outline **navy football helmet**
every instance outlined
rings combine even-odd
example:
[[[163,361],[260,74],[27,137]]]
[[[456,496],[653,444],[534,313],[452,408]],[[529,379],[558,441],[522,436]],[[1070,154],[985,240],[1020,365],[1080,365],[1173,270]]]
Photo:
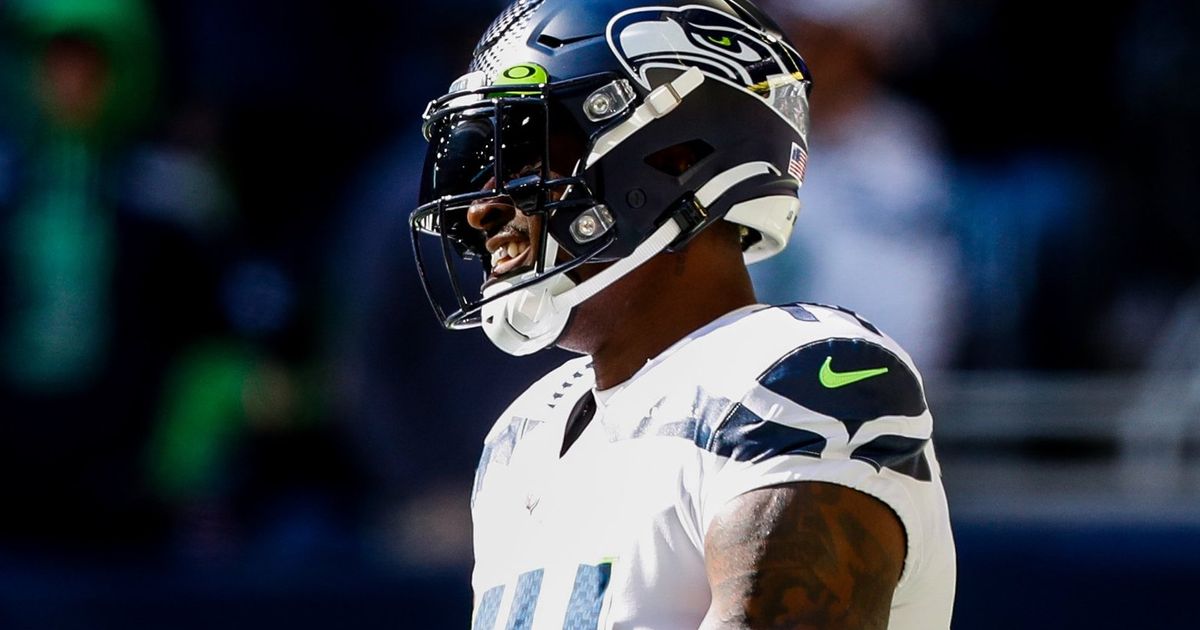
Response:
[[[410,220],[419,271],[432,306],[446,328],[483,327],[494,344],[511,354],[526,354],[551,345],[566,327],[572,309],[658,253],[682,248],[698,233],[719,219],[741,225],[746,263],[773,256],[786,245],[799,209],[797,195],[807,159],[808,97],[812,82],[806,65],[773,22],[746,0],[517,0],[498,17],[479,42],[467,73],[427,107],[422,128],[429,145],[418,206]],[[498,205],[525,217],[519,238],[497,239],[470,222],[471,209]],[[571,270],[588,263],[612,263],[597,275],[577,284]]]

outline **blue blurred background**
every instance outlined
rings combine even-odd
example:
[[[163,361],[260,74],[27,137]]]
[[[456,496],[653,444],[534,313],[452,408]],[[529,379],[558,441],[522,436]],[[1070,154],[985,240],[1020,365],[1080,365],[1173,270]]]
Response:
[[[480,334],[443,332],[430,314],[413,269],[406,225],[423,153],[419,113],[463,71],[475,39],[503,4],[492,0],[446,0],[418,5],[381,0],[0,0],[0,628],[270,627],[463,628],[469,621],[470,527],[466,499],[480,440],[508,401],[564,355],[551,351],[522,361],[499,354]],[[1081,7],[1026,0],[765,0],[815,72],[812,154],[797,234],[787,252],[753,271],[761,300],[836,302],[861,312],[909,348],[924,372],[959,545],[957,628],[1118,628],[1196,625],[1191,598],[1200,580],[1200,6],[1181,0],[1128,0]]]

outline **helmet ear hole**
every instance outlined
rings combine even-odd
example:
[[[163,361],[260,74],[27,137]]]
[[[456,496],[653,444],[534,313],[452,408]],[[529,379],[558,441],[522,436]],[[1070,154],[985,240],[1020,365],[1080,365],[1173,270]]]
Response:
[[[674,177],[679,177],[691,169],[708,156],[714,153],[714,148],[706,142],[700,139],[694,139],[689,141],[670,146],[655,152],[644,159],[647,165],[667,175]]]

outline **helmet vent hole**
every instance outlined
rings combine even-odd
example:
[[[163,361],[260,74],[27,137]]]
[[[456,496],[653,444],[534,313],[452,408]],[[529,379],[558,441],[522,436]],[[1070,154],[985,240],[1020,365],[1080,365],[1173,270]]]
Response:
[[[560,39],[547,34],[542,34],[538,36],[536,41],[540,44],[551,49],[556,49],[561,47],[564,45],[564,41]]]
[[[646,157],[644,161],[649,166],[665,174],[675,177],[681,176],[714,152],[714,148],[703,140],[694,139],[689,141],[664,148]]]

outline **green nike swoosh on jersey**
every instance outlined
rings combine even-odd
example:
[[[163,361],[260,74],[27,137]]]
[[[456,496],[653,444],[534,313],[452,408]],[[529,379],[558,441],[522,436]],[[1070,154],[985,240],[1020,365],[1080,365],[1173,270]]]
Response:
[[[827,356],[819,372],[820,383],[825,387],[830,389],[842,387],[887,373],[890,369],[885,367],[844,372],[836,372],[831,368],[832,356]]]

